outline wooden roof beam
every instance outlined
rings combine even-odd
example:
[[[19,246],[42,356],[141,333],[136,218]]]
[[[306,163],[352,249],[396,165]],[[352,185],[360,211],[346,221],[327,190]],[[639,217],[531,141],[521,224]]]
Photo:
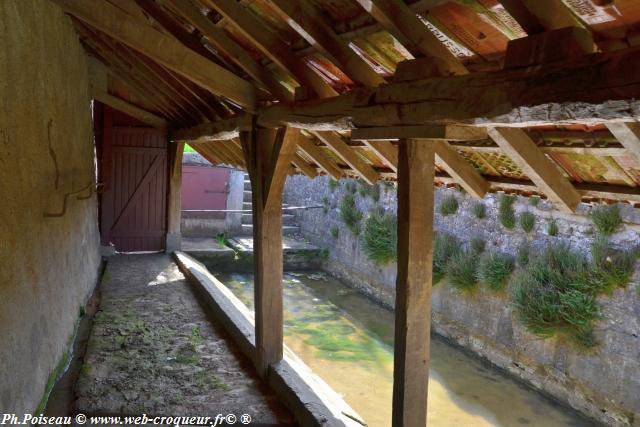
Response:
[[[624,147],[629,152],[636,157],[636,159],[640,160],[640,123],[634,122],[621,122],[619,123],[611,123],[607,124],[607,128]]]
[[[368,141],[383,140],[416,139],[441,139],[462,141],[487,139],[487,133],[486,129],[478,127],[453,125],[427,125],[423,126],[402,126],[380,127],[364,128],[352,129],[351,136],[351,140],[370,140]]]
[[[553,201],[564,211],[573,213],[580,202],[580,195],[567,178],[563,175],[555,164],[551,161],[545,155],[522,129],[506,128],[491,128],[487,131],[491,137],[502,149],[505,154],[518,165],[529,178]]]
[[[415,55],[418,53],[430,57],[442,75],[457,74],[467,74],[468,70],[425,25],[416,14],[403,0],[357,0],[359,4],[391,33],[399,36],[399,40]]]
[[[303,174],[310,178],[315,178],[318,174],[317,170],[310,164],[298,154],[296,153],[293,158],[292,163],[296,168],[300,170]]]
[[[522,0],[499,0],[499,1],[507,12],[512,16],[524,31],[529,35],[537,34],[545,31],[544,27],[536,15],[531,12],[525,5]]]
[[[287,44],[276,36],[256,16],[235,0],[205,0],[211,6],[230,22],[261,51],[271,60],[291,75],[302,85],[313,89],[320,98],[337,96],[337,92],[302,60],[294,55]]]
[[[170,4],[186,19],[204,35],[208,42],[221,52],[230,58],[233,62],[264,88],[270,92],[280,100],[290,102],[294,100],[293,93],[274,77],[272,73],[255,61],[247,51],[228,36],[224,30],[216,26],[207,16],[203,15],[197,7],[189,0],[170,0]]]
[[[172,139],[178,141],[188,141],[201,139],[214,140],[227,140],[239,137],[239,132],[245,130],[250,130],[252,126],[252,119],[250,115],[246,114],[241,114],[230,118],[213,122],[201,124],[187,129],[182,129],[174,130],[171,135]]]
[[[378,140],[362,140],[365,146],[375,153],[385,166],[389,167],[393,172],[397,172],[398,158],[398,148],[388,141]]]
[[[433,140],[435,153],[438,160],[443,169],[452,176],[455,180],[466,192],[474,197],[479,199],[483,198],[489,188],[489,184],[473,166],[467,162],[446,140]]]
[[[336,180],[343,178],[343,171],[326,155],[322,151],[322,149],[317,146],[307,138],[301,137],[298,142],[298,148],[302,151],[330,176]]]
[[[330,26],[325,21],[323,17],[313,4],[306,0],[269,0],[269,3],[290,26],[308,42],[323,53],[353,80],[365,86],[374,87],[385,82],[384,78],[375,72],[364,59],[359,56],[342,40],[338,37]]]
[[[89,3],[81,0],[53,0],[66,12],[107,34],[117,40],[128,45],[205,88],[213,93],[227,98],[250,111],[256,111],[256,92],[254,86],[225,69],[199,55],[183,45],[178,41],[135,19],[105,1]]]
[[[144,123],[163,131],[167,130],[167,123],[165,119],[116,97],[105,92],[95,91],[92,95],[94,99],[99,101],[136,119]]]
[[[457,76],[439,77],[409,82],[393,83],[372,89],[358,88],[334,98],[286,105],[274,105],[260,109],[257,119],[260,126],[289,126],[314,130],[347,130],[355,128],[455,123],[482,126],[522,127],[542,125],[603,123],[640,120],[640,47],[623,50],[585,55],[565,61],[551,62],[542,67],[537,66]]]
[[[351,167],[353,171],[369,184],[373,184],[379,180],[379,175],[372,167],[361,159],[356,152],[351,149],[337,133],[331,132],[311,132],[317,137],[347,164]]]

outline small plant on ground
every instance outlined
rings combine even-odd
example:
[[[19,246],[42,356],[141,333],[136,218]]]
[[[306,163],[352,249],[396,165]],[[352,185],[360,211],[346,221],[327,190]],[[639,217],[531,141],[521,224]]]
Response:
[[[536,207],[539,205],[540,201],[541,200],[539,196],[532,196],[530,197],[529,198],[529,204],[534,207]]]
[[[469,244],[470,251],[475,254],[478,255],[484,252],[486,245],[486,241],[480,238],[476,237],[471,240]]]
[[[486,218],[486,206],[481,202],[477,202],[473,207],[473,213],[475,217],[479,219],[482,219]]]
[[[386,264],[396,259],[397,254],[396,250],[397,246],[397,220],[395,216],[386,214],[382,209],[372,211],[365,223],[363,235],[363,249],[366,256],[377,264]]]
[[[459,204],[455,196],[450,195],[443,198],[440,204],[439,210],[441,214],[445,216],[454,214],[457,212]]]
[[[477,286],[477,279],[478,255],[470,251],[461,251],[452,256],[447,265],[446,272],[446,283],[459,291],[471,291]]]
[[[522,244],[518,246],[516,253],[516,261],[518,266],[522,267],[526,266],[529,262],[530,249],[528,244],[526,243],[522,243]]]
[[[455,236],[445,233],[436,233],[434,240],[433,265],[433,283],[437,283],[441,280],[445,273],[448,263],[452,257],[462,250],[459,243]]]
[[[391,191],[395,190],[395,184],[391,181],[382,181],[382,185],[386,191]]]
[[[221,232],[217,234],[216,233],[215,239],[220,248],[224,248],[227,244],[228,242],[225,233]]]
[[[515,262],[512,256],[495,252],[491,252],[482,256],[479,262],[477,278],[479,282],[484,284],[494,291],[498,291],[504,288],[507,282],[509,277],[513,271],[515,266]]]
[[[360,231],[360,221],[362,220],[363,216],[362,212],[358,209],[355,202],[355,198],[353,194],[346,194],[343,198],[340,205],[340,214],[342,219],[345,224],[355,235],[359,235]]]
[[[513,229],[516,224],[515,212],[513,206],[515,199],[513,196],[506,195],[502,195],[499,200],[499,211],[498,216],[501,223],[505,228],[509,229]]]
[[[331,235],[334,239],[337,239],[339,235],[339,228],[337,226],[333,226],[330,231]]]
[[[628,250],[620,252],[613,251],[607,239],[603,235],[595,238],[591,248],[592,262],[594,274],[601,282],[601,291],[609,294],[616,288],[624,286],[631,280],[635,267],[637,255],[637,250]]]
[[[593,347],[596,343],[593,333],[593,324],[599,317],[599,309],[595,297],[601,289],[601,284],[598,278],[594,276],[585,257],[563,244],[548,247],[541,255],[530,261],[527,267],[514,276],[512,299],[518,316],[530,332],[543,337],[549,337],[562,332],[579,346],[585,348]]]
[[[603,205],[594,208],[589,215],[597,232],[602,235],[607,236],[616,232],[623,222],[621,217],[618,205]]]
[[[527,233],[529,233],[533,230],[535,223],[535,216],[533,213],[529,212],[524,212],[520,214],[519,220],[521,228]]]
[[[547,234],[550,236],[555,236],[558,234],[559,230],[556,220],[553,220],[553,219],[548,223],[547,228]]]
[[[328,186],[329,190],[333,192],[339,185],[339,183],[338,181],[333,179],[329,179],[328,184]]]

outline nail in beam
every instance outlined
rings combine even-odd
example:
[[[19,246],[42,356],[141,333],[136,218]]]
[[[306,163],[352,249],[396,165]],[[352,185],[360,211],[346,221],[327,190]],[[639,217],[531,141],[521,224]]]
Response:
[[[256,352],[254,362],[259,374],[265,378],[269,366],[283,359],[283,290],[282,286],[283,266],[282,239],[282,192],[290,164],[294,156],[297,142],[301,135],[298,129],[254,129],[250,131],[243,131],[240,135],[248,173],[250,177],[252,190],[255,312]]]
[[[393,393],[392,427],[422,427],[426,426],[431,303],[434,197],[434,146],[427,140],[406,139],[399,142],[398,177],[398,253],[395,314],[394,372]]]

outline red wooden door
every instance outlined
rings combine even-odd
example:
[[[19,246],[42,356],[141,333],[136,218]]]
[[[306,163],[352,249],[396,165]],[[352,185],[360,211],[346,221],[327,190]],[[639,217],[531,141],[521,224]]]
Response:
[[[105,122],[104,151],[109,160],[104,165],[105,191],[102,198],[101,227],[103,244],[113,244],[117,250],[122,252],[145,251],[159,251],[164,249],[166,233],[167,181],[167,139],[165,134],[153,128],[127,127],[110,127]]]

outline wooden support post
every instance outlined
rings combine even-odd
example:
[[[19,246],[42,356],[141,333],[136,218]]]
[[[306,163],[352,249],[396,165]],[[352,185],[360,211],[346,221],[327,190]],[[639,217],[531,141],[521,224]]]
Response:
[[[428,379],[432,274],[432,250],[434,203],[434,146],[430,141],[418,140],[401,140],[399,147],[398,180],[398,251],[395,318],[394,369],[392,427],[424,427],[426,423]]]
[[[279,130],[254,128],[250,131],[243,131],[240,135],[245,161],[251,182],[252,192],[253,228],[254,274],[256,352],[254,362],[259,374],[265,378],[269,366],[280,361],[283,356],[283,289],[282,285],[283,267],[282,228],[282,194],[286,178],[296,151],[297,139],[300,135],[300,131],[295,129]]]
[[[168,210],[168,222],[166,240],[166,251],[170,252],[181,249],[181,190],[182,162],[184,147],[184,142],[170,142],[169,149],[169,158],[170,162],[169,181]]]

